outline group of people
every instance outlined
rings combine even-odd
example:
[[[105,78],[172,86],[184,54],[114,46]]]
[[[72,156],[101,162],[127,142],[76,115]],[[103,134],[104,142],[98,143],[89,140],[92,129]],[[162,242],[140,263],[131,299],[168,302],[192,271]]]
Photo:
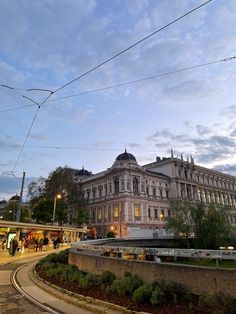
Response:
[[[49,245],[50,245],[50,241],[47,237],[47,236],[42,237],[24,238],[17,240],[16,236],[10,240],[9,246],[7,245],[7,241],[5,238],[0,240],[0,250],[3,251],[9,248],[9,255],[14,256],[17,250],[18,251],[23,252],[25,249],[38,251],[42,251],[43,249],[47,250]],[[58,249],[61,242],[60,236],[52,240],[53,246],[54,249]]]

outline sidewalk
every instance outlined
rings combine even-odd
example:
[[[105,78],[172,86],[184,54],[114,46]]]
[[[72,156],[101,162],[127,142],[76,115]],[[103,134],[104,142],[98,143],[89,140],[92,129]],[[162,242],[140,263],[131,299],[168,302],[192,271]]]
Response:
[[[15,255],[13,256],[10,255],[8,250],[6,248],[4,251],[0,251],[0,266],[4,264],[10,263],[10,262],[23,259],[29,257],[33,257],[44,256],[51,253],[55,253],[59,251],[64,250],[71,247],[69,246],[71,245],[62,245],[57,249],[53,249],[53,247],[51,246],[49,246],[47,251],[28,251],[28,249],[24,249],[23,251],[16,251]]]

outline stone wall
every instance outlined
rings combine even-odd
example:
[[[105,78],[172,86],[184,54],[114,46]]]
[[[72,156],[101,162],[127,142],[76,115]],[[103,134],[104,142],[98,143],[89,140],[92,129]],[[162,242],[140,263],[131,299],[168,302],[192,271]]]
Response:
[[[194,294],[201,294],[206,291],[211,292],[222,291],[229,294],[236,299],[236,269],[222,269],[181,265],[146,261],[128,260],[116,258],[101,256],[82,250],[70,249],[69,258],[69,264],[75,264],[80,270],[91,273],[99,274],[106,270],[109,270],[115,274],[117,278],[121,278],[126,270],[139,276],[144,282],[148,283],[161,278],[173,280],[187,285]]]

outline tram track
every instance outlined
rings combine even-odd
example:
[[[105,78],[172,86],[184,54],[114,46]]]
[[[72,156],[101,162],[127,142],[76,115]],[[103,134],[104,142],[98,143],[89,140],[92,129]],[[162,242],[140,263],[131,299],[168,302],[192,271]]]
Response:
[[[45,314],[49,313],[54,314],[76,314],[74,313],[88,314],[92,312],[78,307],[65,301],[64,299],[53,294],[48,293],[47,289],[41,289],[33,279],[32,281],[32,270],[34,266],[43,256],[30,256],[13,260],[0,265],[0,313],[12,314],[21,313],[27,314],[31,313],[38,314]]]
[[[28,294],[23,291],[20,284],[17,280],[17,275],[20,270],[21,269],[30,263],[38,261],[43,256],[38,257],[28,257],[21,259],[6,262],[0,265],[0,296],[1,294],[0,303],[0,313],[16,313],[18,310],[18,313],[28,313],[32,312],[37,313],[50,313],[57,314],[59,313],[48,307],[46,307],[36,300],[35,300]]]

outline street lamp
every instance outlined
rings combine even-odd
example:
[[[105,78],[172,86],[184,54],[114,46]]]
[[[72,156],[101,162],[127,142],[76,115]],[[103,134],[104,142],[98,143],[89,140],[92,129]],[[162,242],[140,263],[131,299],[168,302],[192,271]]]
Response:
[[[56,194],[54,198],[54,202],[53,213],[53,218],[52,225],[54,225],[55,219],[56,207],[56,203],[57,199],[61,199],[61,194]]]

